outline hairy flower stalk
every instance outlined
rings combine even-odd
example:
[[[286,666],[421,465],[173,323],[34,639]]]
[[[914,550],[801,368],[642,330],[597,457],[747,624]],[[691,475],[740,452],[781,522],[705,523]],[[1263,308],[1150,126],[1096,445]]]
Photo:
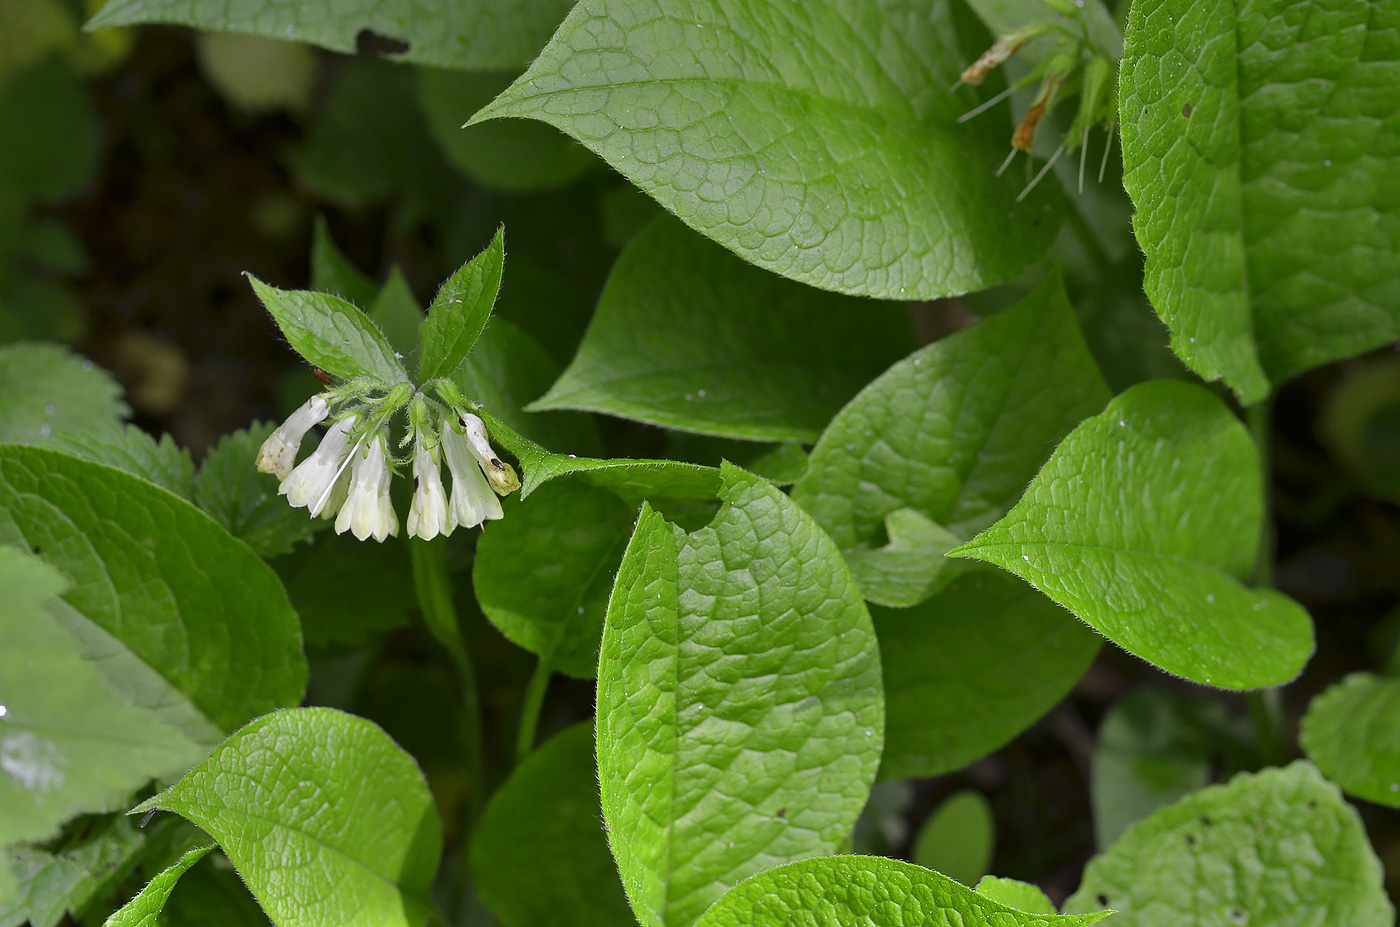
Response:
[[[279,493],[286,496],[291,507],[307,507],[312,517],[321,515],[335,495],[334,489],[351,450],[350,436],[358,418],[352,415],[338,422],[328,431],[315,452],[292,471],[279,485]]]
[[[349,493],[335,521],[336,533],[352,532],[362,542],[372,536],[381,543],[386,537],[398,534],[398,521],[389,498],[391,477],[384,433],[378,432],[370,435],[364,449],[355,454],[352,463]]]
[[[293,472],[296,456],[304,437],[311,428],[325,420],[329,413],[329,405],[323,396],[318,395],[313,397],[292,413],[284,423],[273,431],[260,448],[256,466],[259,471],[277,476],[279,480],[284,480]]]
[[[414,493],[407,520],[407,529],[410,536],[430,540],[439,535],[450,535],[455,526],[449,519],[446,494],[442,481],[438,464],[424,442],[420,439],[415,442],[415,452],[413,464]]]

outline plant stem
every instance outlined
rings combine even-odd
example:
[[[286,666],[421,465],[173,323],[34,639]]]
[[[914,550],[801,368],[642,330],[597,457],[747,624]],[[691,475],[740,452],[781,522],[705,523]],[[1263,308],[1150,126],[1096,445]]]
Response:
[[[526,759],[534,748],[540,716],[552,673],[552,652],[539,657],[523,700],[515,754],[515,762],[517,766]]]
[[[1260,537],[1252,584],[1261,588],[1271,587],[1273,581],[1274,533],[1271,499],[1271,423],[1273,402],[1271,397],[1246,409],[1247,420],[1259,457],[1264,495]],[[1261,761],[1267,766],[1282,765],[1287,755],[1281,690],[1276,687],[1246,693],[1245,697],[1255,729]]]
[[[462,698],[462,721],[467,761],[468,782],[463,837],[464,841],[478,815],[483,799],[483,770],[482,719],[476,674],[470,653],[461,634],[452,597],[452,589],[441,545],[410,537],[407,542],[411,558],[416,594],[425,623],[432,634],[447,650],[457,672]]]

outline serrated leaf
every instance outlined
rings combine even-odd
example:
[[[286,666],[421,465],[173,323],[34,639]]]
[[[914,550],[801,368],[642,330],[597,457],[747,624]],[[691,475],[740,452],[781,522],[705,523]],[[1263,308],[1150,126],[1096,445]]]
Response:
[[[361,308],[368,308],[373,304],[380,289],[370,277],[358,269],[340,250],[331,237],[328,225],[323,215],[318,215],[315,220],[310,264],[312,288],[318,291],[333,293]]]
[[[385,386],[408,381],[408,376],[384,335],[362,311],[337,296],[309,291],[282,290],[268,285],[249,275],[253,288],[292,348],[309,363],[335,376],[346,378],[367,377]]]
[[[290,7],[272,0],[229,4],[223,0],[113,0],[86,24],[87,31],[143,23],[172,23],[210,30],[244,32],[277,39],[303,41],[344,53],[355,53],[363,32],[387,41],[394,59],[418,64],[476,70],[507,70],[525,65],[536,54],[569,7],[568,0],[516,0],[504,6],[497,0],[390,0],[386,2],[359,2],[349,7],[334,0],[304,0]]]
[[[964,293],[1015,278],[1045,252],[1054,238],[1061,198],[1055,184],[1042,184],[1021,203],[1014,201],[1024,182],[995,176],[1010,132],[1004,109],[959,125],[957,118],[980,100],[968,87],[949,93],[963,67],[991,43],[983,27],[953,3],[913,4],[894,0],[874,6],[860,0],[815,0],[779,13],[760,0],[585,0],[574,7],[549,44],[520,79],[468,124],[495,117],[528,117],[549,123],[576,138],[692,227],[759,266],[824,289],[877,297],[921,299]]]
[[[70,593],[73,585],[59,570],[22,549],[0,545],[0,638],[6,642],[0,653],[0,775],[0,848],[13,842],[46,840],[61,823],[78,813],[109,810],[152,777],[179,772],[201,756],[201,746],[115,690],[85,658],[79,641],[63,629],[52,608],[57,596]],[[56,912],[61,916],[68,902],[62,900]]]
[[[88,434],[109,430],[123,421],[130,410],[121,398],[122,388],[101,368],[58,345],[35,343],[18,343],[0,346],[0,442],[30,443],[62,433]]]
[[[278,492],[279,481],[275,476],[257,472],[255,466],[258,450],[274,428],[273,423],[261,423],[225,435],[206,456],[194,485],[193,497],[196,504],[233,536],[239,538],[264,559],[287,553],[298,543],[310,540],[328,522],[307,517],[305,511],[291,508]]]
[[[485,328],[500,288],[504,257],[504,226],[497,231],[487,248],[463,265],[444,282],[432,301],[427,318],[421,322],[419,377],[421,382],[452,375],[471,351]]]
[[[1017,910],[1033,914],[1052,915],[1057,913],[1054,905],[1041,889],[1034,885],[1014,879],[988,875],[982,878],[975,887],[976,892],[999,903]]]
[[[76,432],[60,433],[39,444],[73,456],[122,470],[158,486],[188,501],[193,501],[195,469],[188,450],[179,446],[168,433],[157,439],[139,427],[129,423],[123,426],[88,433]]]
[[[555,735],[522,763],[490,801],[473,833],[470,851],[472,878],[484,902],[508,927],[636,927],[602,829],[591,723],[583,722]]]
[[[599,667],[597,748],[604,818],[632,908],[644,926],[688,925],[729,887],[775,863],[834,851],[849,835],[874,778],[883,740],[883,701],[876,641],[864,605],[833,544],[776,486],[726,464],[720,494],[725,504],[709,526],[686,534],[645,505],[618,574],[607,613]]]
[[[1065,438],[1005,518],[948,555],[982,559],[1015,573],[1123,648],[1166,671],[1200,683],[1231,689],[1249,689],[1286,683],[1299,673],[1313,651],[1312,623],[1305,609],[1275,590],[1246,588],[1239,581],[1252,567],[1260,536],[1262,493],[1258,456],[1247,431],[1219,399],[1200,386],[1174,381],[1154,381],[1130,388]]]
[[[1351,794],[1379,804],[1400,807],[1400,679],[1355,672],[1333,685],[1312,700],[1302,722],[1300,738],[1304,751],[1323,773]]]
[[[124,472],[45,449],[0,445],[0,542],[32,551],[75,583],[50,609],[60,625],[80,642],[83,653],[127,703],[147,710],[196,741],[210,745],[254,715],[301,700],[307,672],[296,618],[273,571],[196,507]]]
[[[83,833],[51,851],[33,846],[18,847],[13,854],[14,869],[20,879],[17,894],[0,897],[0,927],[18,927],[26,923],[34,927],[56,927],[67,915],[80,922],[94,901],[110,893],[129,876],[149,846],[147,836],[124,814],[84,822]]]
[[[1089,863],[1079,890],[1065,902],[1065,911],[1080,912],[1110,907],[1117,910],[1115,925],[1193,924],[1197,927],[1235,927],[1244,923],[1276,927],[1342,923],[1354,927],[1390,927],[1395,914],[1382,886],[1382,872],[1357,814],[1311,765],[1300,761],[1285,768],[1238,775],[1226,785],[1205,788],[1133,825],[1112,848]]]
[[[887,715],[885,752],[881,767],[881,779],[925,777],[955,771],[1002,747],[1063,699],[1088,668],[1100,648],[1100,638],[1060,608],[1015,578],[981,568],[954,581],[946,590],[912,609],[871,609],[881,646]]]
[[[370,305],[367,314],[373,323],[379,328],[399,359],[410,357],[417,351],[419,330],[424,321],[424,314],[401,270],[396,266],[391,270],[388,278]]]
[[[1101,410],[1109,395],[1083,341],[1057,273],[1042,282],[1016,306],[924,348],[894,365],[857,395],[833,420],[811,453],[807,474],[794,486],[793,495],[845,551],[882,551],[856,573],[868,599],[903,606],[918,594],[935,592],[943,578],[940,558],[949,545],[929,528],[916,533],[906,521],[904,539],[885,545],[886,517],[900,509],[911,509],[955,537],[967,539],[1005,513],[1061,437],[1085,417]],[[926,567],[921,572],[906,549],[921,538]]]
[[[1043,916],[1014,910],[937,873],[904,861],[868,856],[841,856],[798,861],[764,872],[731,890],[698,921],[695,927],[777,927],[797,923],[819,924],[823,927],[1085,927],[1106,916],[1102,913],[1078,916]]]
[[[963,789],[951,795],[938,805],[916,835],[911,852],[912,861],[970,887],[985,875],[991,863],[995,844],[995,822],[991,805],[983,794],[973,789]]]
[[[483,612],[503,634],[556,670],[578,678],[592,678],[597,672],[599,643],[612,580],[633,527],[634,511],[613,493],[573,480],[551,483],[526,501],[504,500],[505,517],[480,536],[472,572],[472,586]]]
[[[877,303],[816,291],[753,267],[698,236],[670,217],[661,217],[632,238],[615,263],[579,351],[557,382],[529,408],[595,411],[686,431],[758,440],[814,442],[829,420],[857,391],[913,345],[907,311],[900,303]]]
[[[177,783],[133,810],[133,814],[156,809],[179,813],[215,838],[274,923],[284,927],[329,924],[371,927],[423,924],[429,909],[427,893],[435,875],[441,848],[441,822],[418,765],[374,723],[331,709],[307,708],[278,711],[255,720],[234,734]]]
[[[160,923],[161,914],[172,891],[185,872],[214,848],[212,844],[188,850],[177,860],[158,874],[134,897],[125,905],[106,919],[103,927],[148,927]]]
[[[1119,93],[1126,186],[1136,205],[1134,229],[1147,258],[1145,286],[1154,306],[1172,330],[1172,347],[1203,379],[1223,379],[1246,404],[1263,399],[1274,386],[1309,368],[1365,351],[1400,338],[1400,280],[1391,270],[1400,260],[1400,86],[1393,75],[1400,56],[1400,8],[1339,0],[1297,5],[1276,0],[1139,2],[1130,6]]]

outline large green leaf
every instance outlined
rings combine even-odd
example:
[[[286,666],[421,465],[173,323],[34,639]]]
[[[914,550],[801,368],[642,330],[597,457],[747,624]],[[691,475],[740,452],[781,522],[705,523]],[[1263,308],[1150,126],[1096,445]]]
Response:
[[[827,927],[1086,927],[1105,916],[1101,913],[1079,916],[1041,915],[1018,911],[928,869],[898,860],[865,856],[840,856],[794,862],[760,874],[727,893],[699,921],[695,927],[785,927],[796,923]]]
[[[57,344],[19,343],[0,346],[0,442],[30,443],[62,433],[87,434],[111,430],[124,419],[129,410],[121,398],[121,388],[105,371]]]
[[[1349,793],[1376,803],[1400,807],[1400,679],[1356,672],[1335,684],[1313,700],[1302,722],[1300,737],[1304,750],[1325,774]]]
[[[195,466],[188,450],[179,446],[168,433],[157,439],[138,426],[129,423],[119,427],[86,432],[61,432],[37,444],[124,471],[156,485],[189,501],[194,501]]]
[[[1201,377],[1224,380],[1246,404],[1267,396],[1270,387],[1314,366],[1368,350],[1400,338],[1400,171],[1400,6],[1337,0],[1299,4],[1276,0],[1135,0],[1129,12],[1120,93],[1125,185],[1135,201],[1134,229],[1147,258],[1145,289],[1172,332],[1172,347]]]
[[[1098,651],[1101,639],[1062,609],[1016,578],[983,568],[959,578],[934,598],[912,609],[872,609],[881,647],[887,710],[886,745],[880,773],[882,779],[923,777],[955,771],[1000,748],[1046,713],[1067,694],[1084,673]]]
[[[361,310],[337,296],[309,291],[280,290],[249,276],[253,288],[293,349],[309,363],[335,376],[347,378],[366,377],[385,386],[408,381],[408,376],[385,336]]]
[[[439,377],[450,376],[472,349],[485,327],[500,288],[504,255],[504,230],[501,226],[485,250],[467,262],[443,283],[433,300],[427,317],[420,325],[420,344],[419,380],[423,382]]]
[[[134,897],[105,921],[104,927],[152,927],[160,922],[161,914],[172,890],[183,875],[212,849],[212,844],[189,849],[177,860],[159,873]]]
[[[87,30],[143,23],[173,23],[211,30],[245,32],[278,39],[304,41],[343,53],[354,53],[363,33],[380,37],[399,60],[428,65],[479,70],[504,70],[523,66],[533,58],[568,9],[570,0],[350,0],[300,0],[292,5],[270,0],[112,0],[87,25]]]
[[[949,554],[992,562],[1018,575],[1128,651],[1167,671],[1206,685],[1243,690],[1280,684],[1296,677],[1313,651],[1312,623],[1304,608],[1275,590],[1246,588],[1240,581],[1252,567],[1260,536],[1262,493],[1258,456],[1248,433],[1222,402],[1202,387],[1175,381],[1154,381],[1130,388],[1063,440],[1016,505],[1002,520]]]
[[[633,526],[634,510],[611,492],[573,479],[550,483],[524,502],[513,498],[504,501],[505,518],[482,533],[472,571],[472,585],[483,613],[513,642],[539,656],[550,667],[579,678],[592,678],[597,672],[599,642],[611,584]]]
[[[618,574],[607,614],[599,667],[597,747],[604,817],[631,905],[644,927],[686,927],[728,888],[772,864],[832,852],[848,837],[870,789],[883,744],[883,703],[878,650],[865,605],[833,544],[786,495],[762,479],[726,464],[720,494],[725,504],[709,526],[686,534],[645,505]]]
[[[900,303],[882,304],[816,291],[753,267],[698,236],[670,217],[661,217],[631,239],[614,266],[578,353],[560,378],[531,408],[590,410],[689,431],[762,440],[815,441],[829,420],[857,391],[913,345],[907,313]]]
[[[1011,505],[1062,436],[1084,418],[1100,410],[1110,395],[1085,346],[1057,273],[1040,284],[1016,306],[913,353],[866,387],[831,423],[811,454],[807,473],[794,487],[793,498],[806,508],[849,556],[865,597],[882,604],[907,607],[927,597],[948,580],[944,552],[998,519]]]
[[[473,880],[483,900],[507,927],[636,927],[602,829],[591,723],[584,722],[555,735],[521,764],[492,799],[473,832],[470,852]]]
[[[74,586],[49,608],[56,621],[79,641],[83,653],[127,703],[146,709],[199,743],[211,744],[255,715],[300,701],[307,679],[297,619],[275,574],[248,549],[190,503],[124,472],[43,449],[9,445],[0,448],[0,542],[28,549],[68,577]]]
[[[416,927],[425,921],[429,908],[427,894],[435,875],[441,848],[441,821],[419,766],[373,723],[332,709],[308,708],[279,711],[258,719],[236,732],[173,786],[134,809],[138,812],[156,809],[179,813],[215,838],[274,923],[282,927],[341,925],[348,927]]]
[[[758,266],[825,289],[890,298],[928,298],[971,291],[1014,278],[1044,253],[1054,239],[1061,199],[1055,184],[1041,184],[1023,203],[1014,202],[1023,181],[995,176],[1009,132],[1005,108],[959,125],[957,117],[977,104],[980,95],[966,86],[949,93],[963,67],[991,43],[988,34],[965,9],[949,0],[819,0],[776,7],[766,0],[582,0],[524,75],[472,121],[504,116],[540,119],[575,137],[688,224]]]
[[[1070,913],[1116,908],[1112,923],[1121,927],[1162,927],[1189,924],[1195,927],[1299,927],[1322,924],[1355,927],[1391,927],[1395,914],[1382,886],[1382,871],[1355,810],[1306,762],[1234,777],[1228,785],[1205,788],[1133,825],[1112,848],[1089,863],[1078,891],[1064,905]]]
[[[61,823],[78,813],[109,810],[152,777],[179,772],[198,759],[203,747],[110,687],[99,670],[84,659],[81,644],[55,620],[52,603],[74,585],[60,571],[24,550],[0,545],[0,640],[0,741],[0,849],[13,842],[46,840]]]

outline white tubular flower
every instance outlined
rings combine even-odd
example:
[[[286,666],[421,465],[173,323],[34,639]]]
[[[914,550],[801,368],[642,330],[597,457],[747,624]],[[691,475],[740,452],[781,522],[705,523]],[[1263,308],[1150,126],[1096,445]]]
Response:
[[[492,489],[500,496],[504,496],[519,488],[520,482],[513,468],[508,464],[500,460],[489,443],[484,422],[479,417],[469,413],[461,413],[461,420],[465,430],[465,439],[468,447],[475,458]]]
[[[325,420],[329,412],[329,405],[323,397],[318,395],[313,397],[291,414],[285,422],[272,432],[262,445],[257,458],[256,466],[258,471],[276,475],[279,480],[285,480],[293,471],[297,453],[306,434],[312,427]]]
[[[452,477],[452,490],[448,510],[448,524],[452,527],[474,527],[489,519],[500,519],[503,514],[500,503],[473,457],[466,438],[446,423],[443,428],[441,445]]]
[[[321,514],[327,507],[344,463],[350,452],[349,434],[358,418],[353,415],[338,422],[328,431],[315,452],[292,471],[279,485],[279,493],[286,496],[291,507],[307,507],[313,517]]]
[[[447,499],[438,464],[432,459],[431,453],[421,440],[415,442],[415,454],[413,462],[414,493],[407,519],[407,528],[409,535],[430,541],[439,534],[450,535],[454,527],[448,516]]]
[[[349,492],[336,520],[335,529],[338,534],[350,530],[361,542],[372,536],[379,542],[398,531],[397,519],[389,499],[389,489],[391,474],[388,464],[383,433],[371,436],[364,451],[355,455],[352,464]]]
[[[325,520],[331,520],[335,518],[346,500],[349,492],[351,475],[347,467],[335,481],[319,512],[312,512],[313,517],[318,516]]]

